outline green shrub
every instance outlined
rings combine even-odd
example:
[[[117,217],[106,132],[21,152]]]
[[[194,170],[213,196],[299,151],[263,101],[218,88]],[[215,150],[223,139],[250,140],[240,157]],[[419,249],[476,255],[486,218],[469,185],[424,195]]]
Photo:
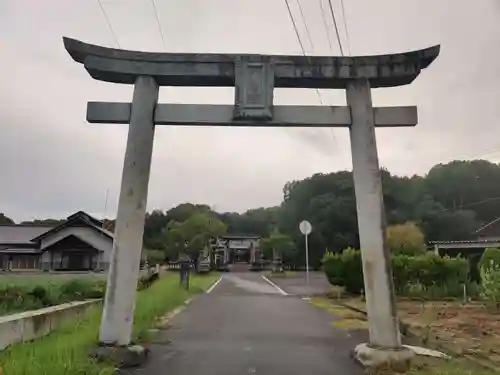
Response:
[[[101,298],[104,296],[106,287],[106,281],[90,281],[78,279],[73,279],[62,284],[60,289],[61,297],[62,301],[75,300],[86,299]]]
[[[418,226],[412,222],[407,222],[403,224],[390,225],[387,229],[387,244],[392,254],[397,255],[404,255],[413,256],[425,253],[426,251],[424,235]]]
[[[70,297],[73,299],[80,299],[85,297],[86,292],[90,285],[82,280],[76,279],[68,281],[61,285],[60,291],[64,299],[66,297]]]
[[[344,287],[348,293],[359,294],[363,290],[364,286],[361,257],[360,251],[351,248],[347,248],[341,253],[325,253],[323,260],[323,267],[328,279],[331,284]]]
[[[481,284],[477,282],[473,281],[472,282],[468,282],[466,285],[466,289],[467,297],[470,299],[477,299],[482,296],[483,292],[483,289]]]
[[[431,253],[415,256],[397,255],[391,257],[395,290],[399,294],[423,298],[426,294],[430,298],[437,298],[441,296],[450,296],[459,297],[463,295],[463,284],[468,283],[468,276],[469,266],[466,259],[460,258],[440,257]],[[361,251],[352,249],[347,249],[340,253],[326,253],[323,260],[323,266],[328,279],[331,284],[344,287],[348,293],[358,294],[364,289],[361,256]]]
[[[483,292],[483,298],[488,301],[494,303],[498,306],[500,305],[500,265],[493,265],[493,266],[481,268],[481,273]]]
[[[103,298],[105,294],[106,288],[106,281],[102,280],[93,283],[90,287],[85,293],[85,298],[92,299],[94,299]]]
[[[341,257],[341,254],[337,253],[330,252],[326,252],[323,257],[322,262],[324,271],[330,283],[331,284],[337,286],[345,286],[345,274],[343,265]]]
[[[500,266],[500,249],[496,248],[486,248],[479,262],[480,274],[482,269],[487,268],[491,268],[496,266]]]
[[[148,262],[149,265],[151,266],[164,263],[165,259],[165,252],[160,250],[145,249],[146,254],[146,258]]]
[[[427,290],[431,290],[431,288],[441,288],[444,294],[455,290],[454,294],[458,293],[460,286],[468,282],[468,275],[469,267],[466,259],[460,258],[441,257],[431,253],[412,257],[399,255],[392,257],[392,264],[395,288],[397,292],[403,292],[408,284],[421,284]]]
[[[29,296],[30,295],[37,300],[40,301],[43,306],[49,306],[53,304],[53,301],[48,290],[43,286],[37,285],[29,292]]]
[[[43,307],[42,302],[30,294],[26,287],[14,286],[6,286],[0,290],[0,315],[11,313],[19,311],[23,311],[37,309]]]

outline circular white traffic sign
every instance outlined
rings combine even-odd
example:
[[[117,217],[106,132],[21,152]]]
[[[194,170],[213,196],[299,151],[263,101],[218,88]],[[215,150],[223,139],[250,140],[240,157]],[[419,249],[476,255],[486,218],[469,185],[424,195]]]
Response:
[[[312,230],[312,227],[309,221],[304,220],[299,224],[299,228],[302,234],[304,235],[308,235],[310,234]]]

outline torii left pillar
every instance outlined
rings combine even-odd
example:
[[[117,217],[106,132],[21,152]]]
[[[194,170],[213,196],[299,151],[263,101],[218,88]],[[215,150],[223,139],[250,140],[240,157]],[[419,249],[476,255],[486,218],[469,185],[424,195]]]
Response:
[[[155,127],[154,120],[154,111],[157,103],[159,86],[151,76],[138,76],[135,83],[122,177],[112,253],[103,314],[100,331],[100,341],[106,344],[129,345],[132,331],[135,299],[139,271],[145,219]]]

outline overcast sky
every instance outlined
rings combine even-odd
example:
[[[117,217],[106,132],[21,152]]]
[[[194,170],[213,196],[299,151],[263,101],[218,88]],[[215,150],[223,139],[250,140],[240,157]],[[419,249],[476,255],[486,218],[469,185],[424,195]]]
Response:
[[[62,35],[115,48],[116,43],[96,0],[0,0],[0,210],[17,221],[35,218],[60,217],[82,210],[103,217],[107,189],[109,193],[106,215],[113,218],[116,212],[127,130],[127,125],[87,124],[85,120],[86,101],[131,101],[132,87],[94,81],[81,65],[73,62],[63,48]],[[374,90],[373,99],[375,105],[419,105],[419,125],[415,128],[377,130],[380,164],[396,174],[425,174],[433,164],[459,158],[486,158],[494,162],[500,159],[500,2],[496,0],[344,0],[352,55],[393,53],[442,44],[440,57],[408,87]],[[280,204],[283,186],[288,180],[302,179],[318,172],[329,172],[351,168],[348,129],[323,129],[167,128],[160,125],[156,130],[148,208],[168,209],[185,201],[210,204],[218,210],[243,211],[249,208]],[[101,0],[122,48],[148,51],[293,54],[301,52],[283,0],[156,0],[165,39],[163,45],[151,0]],[[328,31],[334,44],[331,51],[323,23],[319,0],[301,0],[314,47],[310,45],[296,0],[290,1],[307,54],[340,55],[330,18]],[[233,102],[233,88],[161,88],[160,102],[229,104]],[[275,104],[320,104],[316,91],[276,89]],[[345,105],[345,92],[322,91],[324,102],[333,105]],[[347,52],[340,1],[333,0],[343,42]],[[329,15],[327,0],[323,0],[324,11]]]

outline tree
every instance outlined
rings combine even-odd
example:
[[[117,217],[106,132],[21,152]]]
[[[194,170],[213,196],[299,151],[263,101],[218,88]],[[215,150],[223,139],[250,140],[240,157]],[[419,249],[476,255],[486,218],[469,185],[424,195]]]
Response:
[[[387,239],[389,248],[394,255],[407,255],[412,256],[425,253],[426,251],[424,236],[419,227],[414,222],[405,222],[407,223],[394,225],[387,227]]]
[[[145,258],[146,258],[149,265],[154,265],[163,263],[165,260],[165,252],[160,250],[157,250],[145,249]]]
[[[0,225],[10,225],[15,224],[15,222],[4,214],[5,213],[0,213]]]
[[[226,232],[227,226],[221,221],[215,217],[207,213],[196,213],[185,220],[181,222],[174,221],[170,222],[164,232],[165,240],[167,247],[169,256],[174,257],[183,252],[187,252],[192,258],[197,259],[200,252],[204,250],[209,243],[210,238],[222,235]]]
[[[37,219],[30,221],[25,221],[21,222],[21,224],[38,225],[56,226],[61,224],[67,220],[63,219],[54,219],[49,218],[45,219]]]
[[[326,248],[332,251],[339,251],[348,246],[359,246],[358,239],[357,219],[352,172],[342,171],[329,174],[316,174],[301,181],[295,181],[287,183],[284,188],[284,200],[281,207],[278,227],[281,232],[291,237],[295,243],[298,253],[298,260],[301,264],[305,262],[304,238],[298,230],[299,223],[303,220],[309,220],[313,227],[313,231],[309,238],[309,258],[311,266],[318,268]]]
[[[274,207],[251,209],[242,214],[234,213],[226,213],[218,214],[219,219],[225,222],[228,227],[228,232],[235,234],[258,235],[258,236],[267,237],[277,227],[280,213],[280,209],[279,205]]]
[[[197,213],[205,213],[211,215],[215,215],[208,205],[201,204],[183,203],[165,212],[161,210],[154,210],[150,213],[146,214],[143,239],[145,247],[156,249],[166,250],[167,244],[165,238],[164,231],[171,222],[182,222],[188,219]]]
[[[437,211],[432,211],[423,216],[421,226],[425,233],[428,240],[467,240],[475,237],[475,231],[478,229],[479,225],[476,219],[476,215],[474,211],[470,210],[450,211],[452,210],[439,210]]]
[[[469,209],[474,211],[476,219],[481,223],[486,223],[491,221],[499,216],[500,208],[500,199],[498,199],[498,186],[500,186],[500,166],[485,160],[475,160],[471,161],[454,161],[447,164],[438,164],[431,169],[425,178],[426,188],[433,198],[445,208],[454,211]]]
[[[260,241],[260,245],[262,252],[264,258],[268,260],[273,260],[277,257],[281,258],[284,264],[294,264],[296,257],[296,248],[294,243],[292,239],[288,236],[275,230],[269,237],[265,238]]]

